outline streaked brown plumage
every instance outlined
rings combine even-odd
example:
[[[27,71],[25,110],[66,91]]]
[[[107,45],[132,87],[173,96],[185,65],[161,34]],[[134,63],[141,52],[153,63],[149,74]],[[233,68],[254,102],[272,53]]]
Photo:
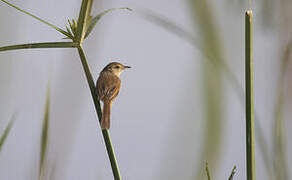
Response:
[[[131,68],[129,66],[125,66],[121,64],[116,62],[112,62],[107,65],[101,72],[96,84],[97,96],[98,94],[98,99],[102,101],[104,105],[103,108],[103,112],[101,122],[101,128],[104,129],[109,129],[110,127],[110,117],[111,105],[114,99],[115,99],[119,92],[121,85],[120,75],[123,70],[127,68]]]

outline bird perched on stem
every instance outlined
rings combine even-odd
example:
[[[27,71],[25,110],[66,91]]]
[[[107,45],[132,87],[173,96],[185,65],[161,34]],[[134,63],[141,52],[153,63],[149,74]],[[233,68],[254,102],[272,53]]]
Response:
[[[130,68],[130,66],[126,66],[121,64],[117,62],[111,62],[102,70],[100,74],[96,84],[96,88],[98,99],[102,101],[103,103],[103,110],[101,122],[101,128],[104,129],[109,129],[110,127],[110,120],[111,104],[118,94],[121,86],[121,82],[120,77],[121,72],[127,68]]]

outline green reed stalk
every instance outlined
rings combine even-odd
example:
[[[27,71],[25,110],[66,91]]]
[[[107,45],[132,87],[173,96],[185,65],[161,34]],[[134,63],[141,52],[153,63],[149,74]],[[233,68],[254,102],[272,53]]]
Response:
[[[250,10],[245,12],[245,18],[245,51],[246,55],[245,68],[246,96],[246,152],[247,174],[247,180],[255,180],[255,142],[254,117],[254,85],[253,87],[254,81],[254,70],[253,66],[254,62],[253,57],[253,18],[252,11]]]

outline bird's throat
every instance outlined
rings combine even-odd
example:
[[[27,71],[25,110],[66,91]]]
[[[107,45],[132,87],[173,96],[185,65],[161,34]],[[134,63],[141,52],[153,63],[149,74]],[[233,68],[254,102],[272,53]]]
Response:
[[[112,72],[115,76],[120,77],[121,71],[114,71]]]

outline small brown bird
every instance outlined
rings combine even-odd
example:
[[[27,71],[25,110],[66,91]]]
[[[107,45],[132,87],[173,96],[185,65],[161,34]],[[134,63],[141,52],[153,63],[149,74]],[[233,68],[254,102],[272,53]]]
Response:
[[[111,62],[102,70],[97,81],[96,86],[97,93],[98,99],[102,101],[103,103],[103,110],[101,122],[101,128],[104,129],[109,129],[110,127],[110,118],[111,104],[118,94],[121,86],[121,82],[120,77],[121,72],[127,68],[130,68],[130,66],[125,66],[117,62]]]

